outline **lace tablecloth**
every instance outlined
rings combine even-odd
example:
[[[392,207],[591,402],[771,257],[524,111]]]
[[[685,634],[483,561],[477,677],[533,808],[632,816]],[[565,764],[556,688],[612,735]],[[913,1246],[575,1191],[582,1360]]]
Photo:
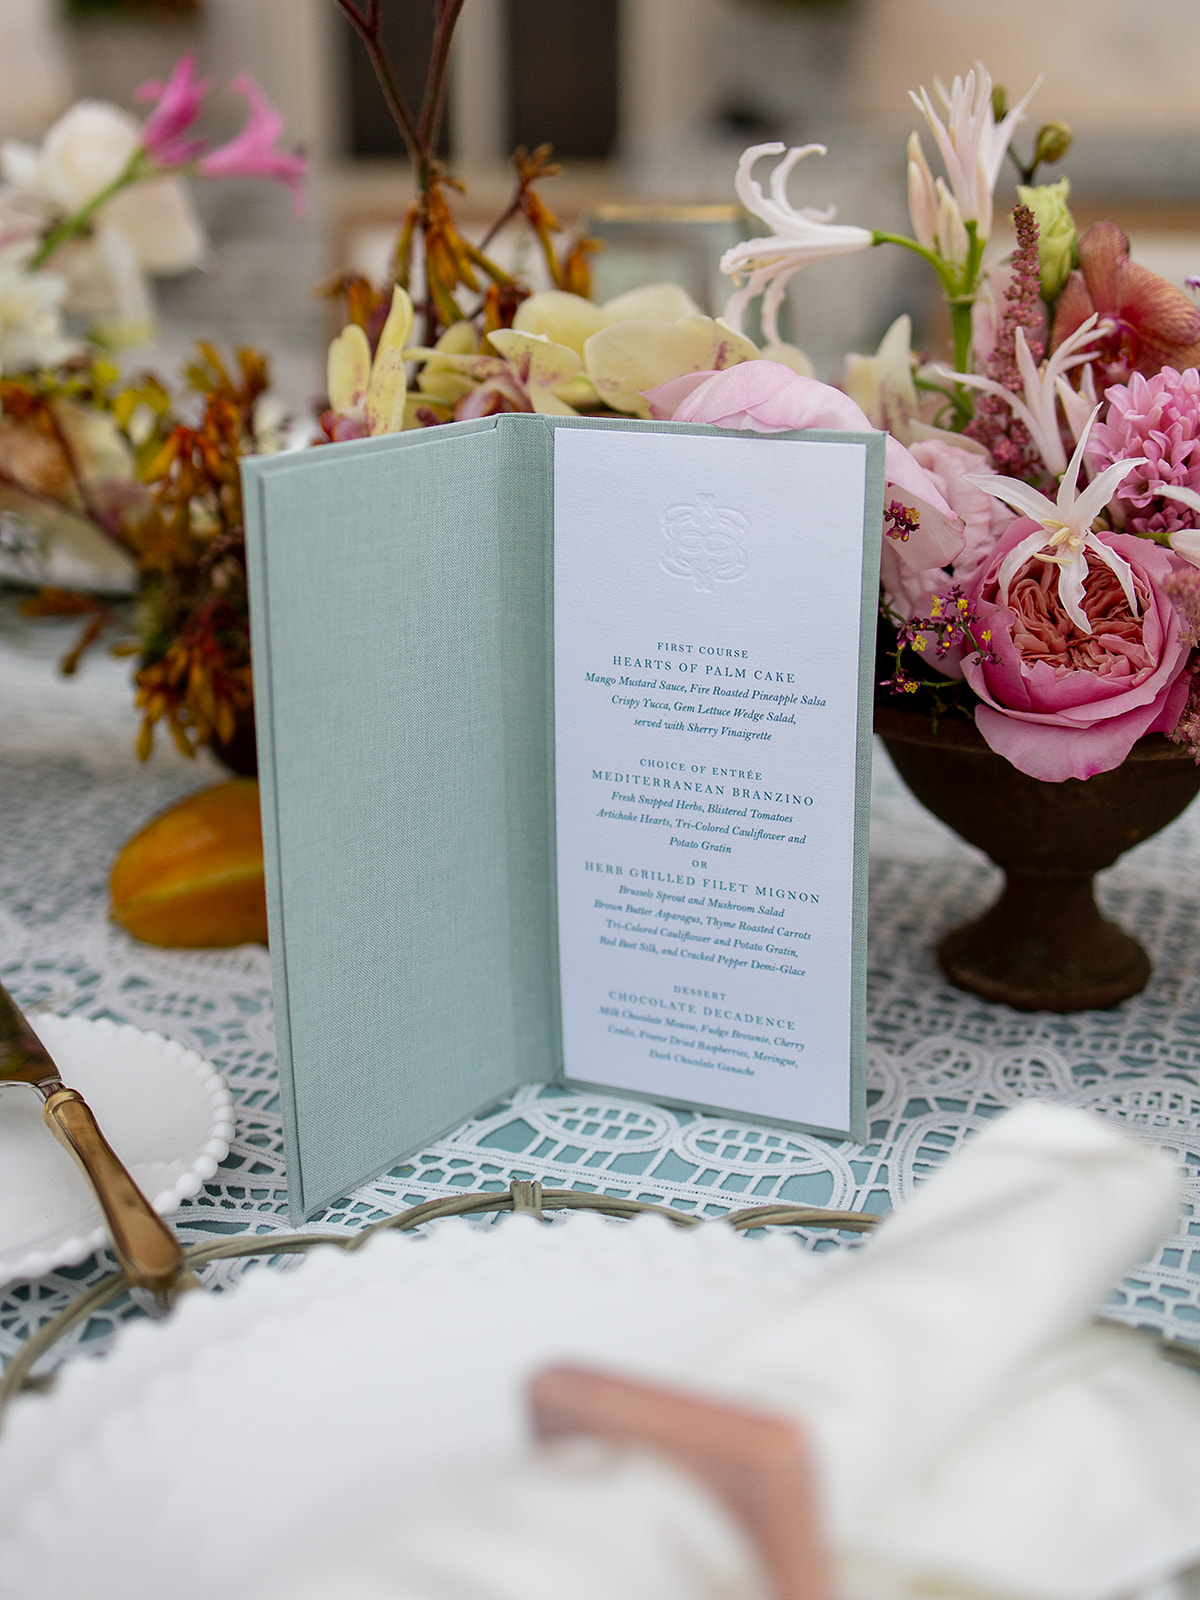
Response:
[[[1143,995],[1111,1011],[1064,1017],[1020,1014],[959,993],[940,980],[930,953],[940,931],[982,909],[996,890],[996,870],[910,800],[879,750],[873,803],[868,1038],[869,1144],[833,1143],[735,1119],[683,1113],[592,1093],[527,1087],[332,1207],[309,1226],[346,1233],[433,1195],[506,1188],[514,1178],[661,1202],[706,1217],[767,1200],[881,1211],[897,1203],[989,1117],[1033,1094],[1094,1109],[1177,1154],[1188,1174],[1187,1202],[1179,1233],[1114,1292],[1106,1313],[1180,1338],[1200,1340],[1200,816],[1196,808],[1101,878],[1101,903],[1148,948],[1156,971]],[[140,946],[107,921],[107,871],[120,844],[158,810],[221,774],[205,759],[189,764],[161,742],[148,767],[136,762],[128,665],[94,651],[74,681],[57,677],[54,660],[74,635],[65,625],[22,622],[7,601],[0,609],[0,975],[23,1007],[109,1018],[160,1031],[203,1053],[225,1074],[238,1106],[238,1126],[229,1156],[211,1182],[173,1219],[186,1244],[229,1233],[289,1230],[274,1062],[269,962],[264,949],[180,953]],[[101,1256],[0,1294],[0,1356],[114,1264]],[[78,1329],[72,1344],[98,1349],[131,1308],[121,1306]],[[243,1262],[209,1268],[209,1282],[221,1288],[247,1267]],[[813,1231],[814,1248],[840,1248],[839,1239]]]

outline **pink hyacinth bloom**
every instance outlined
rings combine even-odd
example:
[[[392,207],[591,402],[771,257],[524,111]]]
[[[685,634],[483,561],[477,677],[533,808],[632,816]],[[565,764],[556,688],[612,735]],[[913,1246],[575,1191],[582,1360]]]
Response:
[[[1194,366],[1182,372],[1167,366],[1149,379],[1135,373],[1127,385],[1115,385],[1107,390],[1108,408],[1105,421],[1093,427],[1088,455],[1100,468],[1123,458],[1144,457],[1144,464],[1124,481],[1113,504],[1128,530],[1163,541],[1171,533],[1200,526],[1200,513],[1164,495],[1164,487],[1200,491],[1200,372]]]
[[[719,372],[687,374],[647,392],[653,417],[761,432],[817,428],[872,432],[872,424],[857,403],[841,391],[774,361],[747,361]],[[902,575],[950,564],[963,547],[963,520],[946,500],[929,472],[892,435],[885,435],[885,512],[881,578],[889,594],[902,591]]]
[[[182,137],[195,121],[211,86],[209,82],[195,77],[196,57],[189,52],[180,59],[166,82],[148,81],[137,89],[136,98],[143,101],[155,100],[156,104],[142,130],[142,146],[160,167],[173,167],[187,164],[196,158],[204,147],[201,140]]]
[[[1090,630],[1084,633],[1070,617],[1059,593],[1061,567],[1035,553],[1005,585],[1001,581],[1005,557],[1043,529],[1030,518],[1018,517],[1002,537],[968,597],[989,654],[970,654],[962,664],[967,681],[983,703],[976,709],[976,724],[990,747],[1027,775],[1048,782],[1087,778],[1120,765],[1138,738],[1150,732],[1169,733],[1176,727],[1188,697],[1187,640],[1166,588],[1171,577],[1185,567],[1180,558],[1147,540],[1122,533],[1095,536],[1127,564],[1136,605],[1131,606],[1118,573],[1090,555],[1081,606]]]
[[[302,155],[277,149],[276,142],[283,130],[283,118],[251,76],[244,74],[234,80],[233,88],[246,96],[250,106],[250,115],[245,127],[234,139],[207,154],[199,163],[199,170],[206,176],[260,176],[284,182],[292,190],[296,212],[303,210],[304,196],[300,185],[307,165]]]

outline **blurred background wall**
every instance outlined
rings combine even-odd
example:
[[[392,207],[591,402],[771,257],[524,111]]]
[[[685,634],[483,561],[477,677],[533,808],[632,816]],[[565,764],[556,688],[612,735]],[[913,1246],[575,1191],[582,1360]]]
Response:
[[[514,144],[551,141],[568,169],[544,194],[567,223],[581,215],[608,216],[609,253],[599,261],[600,292],[614,292],[638,274],[683,275],[720,310],[712,260],[737,226],[728,213],[737,154],[750,141],[826,142],[830,154],[804,162],[791,182],[796,204],[836,204],[840,220],[907,231],[904,139],[918,121],[906,91],[965,70],[979,57],[1014,98],[1043,76],[1025,135],[1049,117],[1071,122],[1078,138],[1064,165],[1082,221],[1112,214],[1132,235],[1135,254],[1175,281],[1200,270],[1200,11],[1197,0],[486,0],[467,0],[455,51],[445,155],[468,185],[464,213],[489,216],[509,189],[504,160]],[[407,169],[364,56],[332,0],[0,0],[0,135],[35,138],[73,97],[86,94],[131,106],[138,82],[165,74],[183,49],[196,49],[205,72],[222,81],[249,69],[284,111],[290,134],[313,158],[312,205],[295,219],[286,196],[268,185],[209,184],[200,197],[215,244],[210,267],[161,288],[164,323],[177,342],[199,332],[270,348],[283,387],[298,398],[318,390],[329,309],[311,297],[312,283],[349,264],[379,271],[408,193]],[[789,332],[832,377],[846,348],[870,348],[897,312],[909,309],[929,338],[937,331],[931,288],[918,263],[891,249],[811,267],[793,284]],[[415,99],[431,24],[432,0],[384,0],[394,55]],[[231,96],[222,115],[235,127],[242,103]],[[1000,207],[1011,201],[1011,175],[1004,176]]]

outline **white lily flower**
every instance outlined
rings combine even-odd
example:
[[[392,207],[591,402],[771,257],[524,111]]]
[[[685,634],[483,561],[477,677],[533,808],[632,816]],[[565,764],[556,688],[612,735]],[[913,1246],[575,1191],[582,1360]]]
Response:
[[[1016,328],[1015,353],[1023,385],[1023,398],[991,379],[980,375],[955,372],[947,368],[937,368],[940,375],[1003,399],[1024,424],[1049,471],[1060,478],[1068,466],[1059,428],[1057,405],[1062,396],[1063,376],[1067,371],[1092,360],[1092,352],[1085,348],[1101,336],[1097,314],[1093,314],[1038,367],[1033,361],[1023,329]],[[1073,401],[1064,407],[1072,433],[1077,440],[1086,421]]]
[[[774,230],[769,236],[747,240],[727,250],[721,258],[720,269],[742,283],[726,304],[724,317],[739,333],[746,305],[759,294],[763,294],[763,327],[768,344],[781,343],[776,320],[786,287],[794,273],[814,260],[857,252],[874,244],[874,232],[858,226],[833,224],[834,210],[795,209],[786,197],[786,184],[791,171],[800,160],[813,153],[826,154],[826,147],[814,144],[789,149],[771,174],[769,198],[750,173],[760,157],[784,154],[785,145],[775,142],[752,146],[742,153],[734,184],[743,206]]]
[[[1093,632],[1082,604],[1090,554],[1113,572],[1135,617],[1139,611],[1130,564],[1096,536],[1092,525],[1121,482],[1147,459],[1142,456],[1120,460],[1101,472],[1081,494],[1077,492],[1079,474],[1090,431],[1100,406],[1096,407],[1087,423],[1053,501],[1026,483],[999,475],[968,475],[967,480],[1041,525],[1038,530],[1022,540],[1004,557],[997,574],[999,605],[1008,605],[1010,584],[1029,560],[1036,558],[1059,567],[1058,594],[1066,614],[1082,634]]]
[[[945,121],[939,116],[925,88],[909,96],[924,115],[942,156],[949,185],[964,223],[975,222],[979,241],[990,238],[993,212],[993,192],[1013,130],[1024,117],[1025,106],[1041,83],[1040,76],[1021,101],[997,124],[992,107],[992,80],[980,62],[962,79],[956,76],[948,93],[938,79],[934,86],[946,112]],[[910,174],[914,148],[910,140]]]

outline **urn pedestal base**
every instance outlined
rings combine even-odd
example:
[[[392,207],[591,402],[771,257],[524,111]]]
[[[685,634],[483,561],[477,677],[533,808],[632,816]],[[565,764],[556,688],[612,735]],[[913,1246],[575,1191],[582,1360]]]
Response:
[[[1093,896],[1093,875],[1114,863],[1123,852],[1173,821],[1200,790],[1200,769],[1188,754],[1159,734],[1139,740],[1121,766],[1088,779],[1046,783],[1020,772],[987,746],[971,720],[944,717],[934,730],[927,714],[878,705],[874,723],[903,781],[918,800],[968,842],[980,848],[1006,875],[1001,897],[978,919],[944,933],[936,949],[939,965],[954,985],[1016,1009],[1068,1012],[1109,1007],[1141,991],[1151,974],[1151,961],[1138,943],[1101,914]]]

